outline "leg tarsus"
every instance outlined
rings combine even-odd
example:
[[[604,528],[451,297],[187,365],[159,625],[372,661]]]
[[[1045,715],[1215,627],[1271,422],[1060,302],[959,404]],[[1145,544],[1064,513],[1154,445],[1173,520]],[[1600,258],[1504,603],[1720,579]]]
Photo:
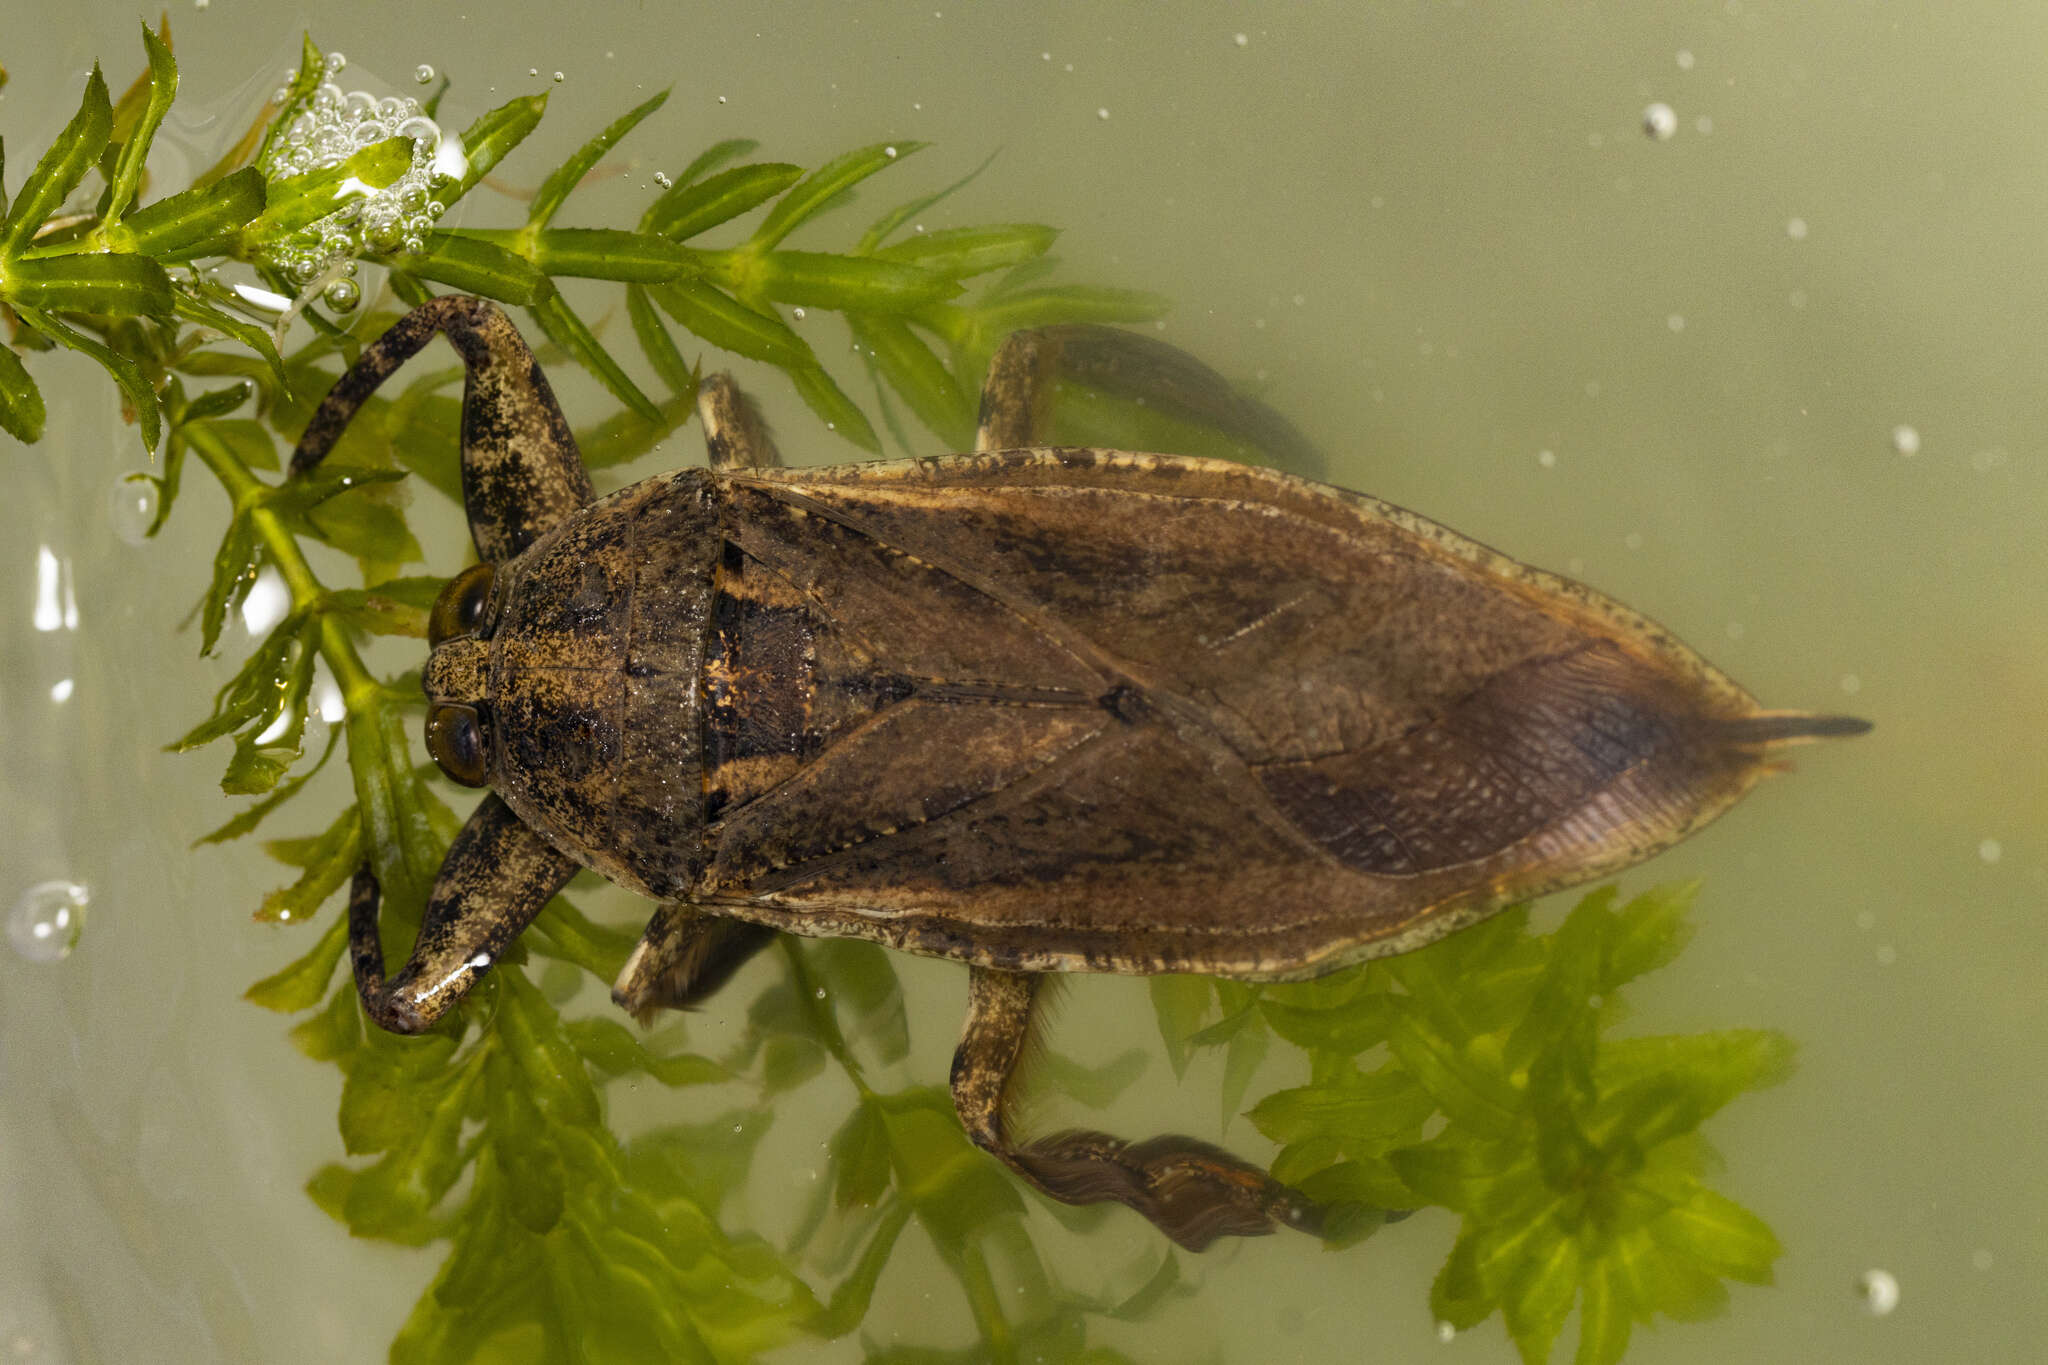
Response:
[[[1325,463],[1321,454],[1286,418],[1260,401],[1240,394],[1224,377],[1188,353],[1154,337],[1096,324],[1070,324],[1027,330],[1007,337],[992,359],[982,398],[976,448],[979,452],[1047,444],[1052,386],[1059,379],[1071,379],[1118,397],[1140,402],[1175,417],[1206,426],[1266,452],[1291,473],[1318,474]]]
[[[646,1026],[661,1008],[689,1009],[724,985],[738,969],[777,937],[775,929],[705,912],[687,904],[671,903],[659,906],[612,988],[612,1000]]]
[[[781,466],[782,461],[765,422],[754,402],[740,389],[729,373],[720,372],[706,377],[699,385],[697,407],[705,431],[710,468],[722,472]]]
[[[366,1012],[381,1027],[397,1033],[417,1033],[429,1028],[465,995],[578,868],[574,861],[559,853],[524,825],[496,795],[490,795],[480,804],[455,839],[429,897],[410,956],[397,975],[386,980],[379,931],[379,883],[368,863],[359,868],[352,884],[348,916],[351,957],[358,992]]]
[[[1008,1087],[1029,1035],[1036,977],[975,967],[971,974],[969,1015],[951,1068],[955,1105],[969,1137],[1049,1196],[1074,1205],[1113,1200],[1134,1209],[1188,1250],[1201,1251],[1218,1237],[1264,1235],[1285,1226],[1315,1233],[1321,1225],[1322,1208],[1252,1165],[1211,1144],[1172,1134],[1134,1143],[1096,1132],[1074,1131],[1020,1144],[1008,1135],[1005,1108]]]

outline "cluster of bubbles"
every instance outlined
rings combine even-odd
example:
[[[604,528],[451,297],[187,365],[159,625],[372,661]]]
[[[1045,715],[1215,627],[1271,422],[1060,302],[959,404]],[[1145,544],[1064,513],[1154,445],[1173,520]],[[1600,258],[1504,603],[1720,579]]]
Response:
[[[359,302],[362,290],[354,277],[357,256],[418,251],[446,205],[432,194],[436,178],[457,172],[444,163],[441,130],[412,97],[379,97],[362,90],[345,92],[332,80],[346,65],[341,53],[326,56],[327,80],[302,102],[279,116],[290,118],[284,136],[274,143],[261,166],[267,178],[275,180],[338,166],[363,149],[398,136],[412,142],[411,164],[397,180],[380,190],[354,181],[345,185],[346,199],[331,213],[269,247],[269,261],[302,290],[325,280],[321,295],[329,307],[346,312]]]
[[[54,963],[69,955],[79,940],[89,896],[84,886],[62,879],[42,882],[25,890],[17,900],[7,920],[8,941],[17,955],[30,962]]]

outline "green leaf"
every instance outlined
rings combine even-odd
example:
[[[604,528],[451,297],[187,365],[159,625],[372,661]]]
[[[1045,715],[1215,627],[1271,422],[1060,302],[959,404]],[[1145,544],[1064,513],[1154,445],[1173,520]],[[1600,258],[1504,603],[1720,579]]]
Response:
[[[40,392],[12,348],[0,345],[0,429],[24,444],[32,444],[40,439],[46,420],[46,409]]]
[[[271,150],[277,141],[286,135],[290,122],[282,114],[294,110],[312,95],[326,77],[324,55],[313,43],[309,34],[302,34],[301,56],[299,66],[285,87],[283,100],[273,102],[278,112],[265,131],[261,144],[251,159],[258,165],[266,164]],[[216,166],[216,174],[225,166]],[[203,176],[201,183],[208,183]]]
[[[1784,1249],[1768,1225],[1746,1209],[1710,1189],[1699,1188],[1689,1203],[1667,1211],[1648,1225],[1651,1237],[1669,1252],[1688,1257],[1703,1270],[1718,1276],[1761,1285],[1773,1283],[1773,1264]]]
[[[1502,1303],[1503,1316],[1526,1365],[1544,1365],[1574,1301],[1581,1264],[1576,1240],[1551,1232],[1529,1248]]]
[[[1472,1054],[1459,1039],[1439,1030],[1409,996],[1393,1000],[1394,1017],[1388,1043],[1405,1068],[1432,1096],[1452,1120],[1484,1136],[1499,1136],[1514,1131],[1521,1121],[1519,1099],[1502,1073]]]
[[[1395,1142],[1417,1139],[1422,1125],[1436,1109],[1435,1101],[1408,1073],[1392,1066],[1363,1076],[1281,1090],[1264,1097],[1248,1114],[1259,1131],[1279,1143],[1298,1143],[1322,1134],[1337,1138],[1345,1152],[1355,1155],[1379,1153]]]
[[[371,1032],[345,1078],[338,1120],[345,1149],[351,1156],[399,1149],[415,1141],[429,1121],[424,1104],[448,1071],[458,1045],[455,1037],[437,1032],[404,1039],[381,1031]]]
[[[49,311],[93,314],[166,316],[174,309],[171,283],[160,264],[144,256],[109,252],[22,258],[9,263],[0,279],[0,295],[12,303]]]
[[[951,450],[967,450],[973,442],[973,413],[966,395],[935,353],[901,319],[853,314],[847,320],[858,345],[872,360],[881,376],[905,401],[917,418]]]
[[[142,175],[148,151],[155,135],[174,98],[178,83],[177,68],[169,47],[144,24],[142,34],[149,65],[150,92],[144,113],[121,146],[106,205],[100,214],[104,220],[118,220],[132,204]]]
[[[890,954],[878,945],[851,939],[825,939],[812,944],[806,957],[818,977],[826,983],[827,998],[849,1041],[863,1043],[872,1049],[877,1059],[885,1065],[904,1060],[910,1047],[908,1020],[900,985]]]
[[[1668,963],[1682,951],[1693,932],[1686,920],[1700,887],[1698,880],[1656,887],[1634,898],[1617,913],[1618,922],[1610,935],[1600,989],[1611,992],[1644,973]]]
[[[684,241],[720,223],[732,219],[781,193],[804,175],[801,167],[784,163],[759,163],[725,170],[697,184],[687,176],[657,199],[641,219],[642,230],[675,241]]]
[[[172,262],[215,252],[226,244],[228,237],[261,217],[269,203],[263,175],[255,167],[245,167],[210,185],[191,188],[155,201],[100,233],[107,246]]]
[[[1581,1289],[1580,1310],[1581,1320],[1579,1344],[1574,1365],[1617,1365],[1625,1355],[1632,1331],[1629,1305],[1614,1273],[1603,1260],[1589,1266]]]
[[[878,249],[874,257],[920,266],[952,279],[968,278],[995,270],[1010,268],[1042,257],[1059,235],[1057,228],[1036,224],[1007,224],[955,228],[915,235],[899,243]]]
[[[1153,975],[1146,980],[1163,1044],[1177,1079],[1183,1078],[1190,1051],[1189,1042],[1200,1029],[1209,1009],[1213,995],[1211,979],[1189,975]]]
[[[526,1091],[517,1063],[500,1052],[491,1058],[487,1068],[486,1101],[492,1151],[504,1172],[504,1202],[512,1218],[528,1232],[543,1236],[557,1226],[565,1210],[564,1176],[561,1159],[548,1139],[548,1122]]]
[[[424,1107],[423,1121],[404,1145],[394,1145],[382,1159],[357,1175],[347,1194],[343,1209],[351,1234],[420,1246],[443,1232],[428,1216],[454,1183],[465,1164],[460,1139],[472,1089],[484,1070],[473,1062],[460,1070],[454,1083],[423,1090],[415,1101]],[[344,1086],[344,1113],[349,1085],[363,1068],[359,1062]]]
[[[319,940],[306,954],[275,973],[251,985],[242,997],[264,1008],[283,1013],[293,1013],[314,1007],[324,998],[335,969],[347,944],[347,917],[337,917]]]
[[[254,803],[217,828],[193,841],[193,848],[206,844],[221,843],[250,834],[268,814],[297,794],[325,765],[339,743],[342,731],[335,727],[329,731],[328,740],[320,756],[311,767],[290,781],[278,787],[262,800]]]
[[[326,609],[373,634],[426,638],[429,612],[447,580],[439,577],[417,576],[385,580],[367,589],[329,590],[322,599]]]
[[[790,375],[798,394],[827,427],[861,448],[877,455],[881,454],[881,444],[866,416],[850,400],[826,371],[815,365],[791,368]]]
[[[547,275],[603,279],[636,283],[659,283],[698,269],[694,255],[685,248],[649,233],[597,228],[550,228],[532,235],[530,257]]]
[[[278,391],[289,393],[289,381],[285,368],[268,329],[235,317],[206,301],[179,290],[174,298],[177,315],[189,321],[221,332],[255,351],[267,364]],[[273,463],[259,467],[277,468],[273,455]]]
[[[255,916],[261,922],[296,922],[311,919],[325,901],[351,879],[364,857],[361,822],[353,805],[331,824],[314,846],[301,875],[293,884],[267,893]]]
[[[0,259],[16,256],[31,242],[37,230],[57,211],[102,154],[112,130],[112,110],[109,94],[99,67],[95,64],[86,84],[80,108],[34,168],[16,196],[6,222],[0,225]]]
[[[361,185],[377,191],[389,187],[411,168],[414,144],[409,137],[392,137],[364,147],[339,164],[267,182],[265,210],[243,229],[244,241],[256,245],[273,241],[330,215],[351,199],[365,196]]]
[[[927,145],[919,142],[878,143],[843,154],[805,178],[779,200],[749,241],[763,249],[776,245],[797,227],[829,205],[839,195],[866,178],[894,164]]]
[[[451,204],[481,181],[507,153],[533,131],[544,115],[548,96],[544,93],[513,99],[481,116],[462,132],[461,139],[467,165],[451,191],[440,195],[444,202]]]
[[[535,194],[528,216],[528,227],[542,227],[552,220],[570,193],[613,146],[640,122],[664,104],[670,92],[663,90],[615,120],[589,141],[550,175]]]
[[[648,422],[661,421],[660,411],[604,349],[559,292],[554,292],[528,309],[549,339],[569,353],[619,400]]]
[[[627,310],[632,327],[644,355],[673,395],[694,399],[699,379],[684,361],[673,340],[644,288],[633,284],[626,291]]]
[[[387,264],[397,264],[414,276],[449,285],[459,291],[483,295],[503,303],[530,307],[554,290],[545,272],[528,260],[482,238],[465,233],[437,231],[427,235],[425,251],[394,258],[378,258]]]
[[[808,344],[777,318],[755,311],[701,280],[682,279],[648,287],[652,298],[678,322],[709,344],[786,369],[815,366],[816,362]]]
[[[1169,301],[1162,296],[1141,291],[1081,285],[1068,285],[1004,294],[974,310],[974,318],[981,335],[998,340],[1014,331],[1043,326],[1077,322],[1111,323],[1149,322],[1162,316],[1170,309]]]
[[[356,991],[352,982],[347,982],[330,997],[327,1006],[292,1028],[289,1035],[295,1047],[313,1061],[338,1061],[352,1056],[362,1044],[363,1024]]]
[[[909,200],[884,214],[862,235],[855,249],[856,254],[866,255],[875,253],[878,247],[906,223],[933,206],[948,198],[978,178],[997,157],[993,151],[981,164],[949,185],[931,193]]]
[[[571,1044],[587,1062],[609,1077],[635,1072],[647,1075],[672,1088],[718,1083],[732,1079],[731,1070],[705,1057],[688,1053],[665,1056],[654,1055],[617,1021],[603,1016],[573,1020],[564,1025]]]
[[[863,1101],[854,1110],[829,1141],[834,1203],[841,1208],[873,1206],[888,1190],[892,1176],[888,1127],[881,1110]]]
[[[746,297],[762,297],[791,304],[875,313],[900,313],[959,294],[960,286],[940,274],[917,266],[875,259],[798,251],[738,252],[716,258],[711,276],[715,282]]]
[[[25,305],[17,304],[16,310],[20,317],[38,332],[70,348],[91,356],[114,378],[134,412],[146,453],[154,451],[161,433],[161,420],[155,391],[138,366],[132,361],[108,347],[86,336],[49,314]]]

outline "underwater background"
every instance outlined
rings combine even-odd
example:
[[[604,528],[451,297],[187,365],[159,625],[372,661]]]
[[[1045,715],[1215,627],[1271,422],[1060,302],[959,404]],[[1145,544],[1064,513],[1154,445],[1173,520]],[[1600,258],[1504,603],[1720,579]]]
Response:
[[[441,121],[454,128],[519,93],[549,92],[549,116],[498,179],[528,188],[594,130],[665,86],[675,90],[564,214],[578,225],[631,223],[652,183],[724,137],[806,166],[882,138],[929,141],[903,185],[866,190],[856,218],[994,163],[933,213],[936,223],[1049,222],[1068,274],[1172,298],[1165,335],[1263,396],[1329,455],[1328,479],[1421,512],[1525,561],[1581,578],[1665,623],[1771,705],[1861,714],[1878,728],[1857,743],[1811,749],[1707,832],[1621,879],[1625,892],[1698,877],[1691,946],[1631,992],[1627,1032],[1778,1029],[1798,1044],[1797,1071],[1713,1118],[1719,1189],[1768,1222],[1783,1245],[1771,1288],[1734,1285],[1725,1315],[1635,1331],[1630,1361],[2025,1359],[2048,1334],[2043,972],[2048,966],[2048,553],[2048,268],[2048,14],[1986,3],[999,5],[270,5],[214,0],[170,13],[182,88],[150,168],[169,187],[215,159],[298,56],[301,30],[348,59],[346,81],[407,94],[422,62],[453,78]],[[351,1238],[303,1189],[334,1159],[340,1072],[306,1059],[242,991],[310,947],[312,930],[249,919],[281,872],[253,843],[189,847],[230,815],[215,754],[165,754],[253,642],[238,624],[214,660],[179,625],[201,596],[226,504],[197,476],[159,538],[142,539],[121,476],[146,466],[104,374],[78,355],[33,357],[50,415],[39,446],[0,437],[0,907],[15,911],[0,965],[0,1358],[40,1361],[381,1360],[444,1254]],[[1442,1343],[1428,1295],[1457,1225],[1431,1209],[1341,1251],[1285,1235],[1180,1257],[1175,1292],[1135,1323],[1106,1319],[1087,1338],[1139,1361],[1514,1360],[1498,1317]],[[1199,1056],[1176,1079],[1144,980],[1099,978],[1070,986],[1049,1042],[1088,1068],[1138,1053],[1142,1071],[1099,1117],[1040,1085],[1033,1123],[1196,1133],[1265,1161],[1275,1148],[1240,1116],[1219,1127],[1220,1056]],[[68,118],[95,59],[118,94],[140,64],[136,9],[0,0],[0,116],[12,190]],[[783,1092],[720,1221],[778,1241],[797,1223],[848,1101],[831,1074]],[[897,1345],[974,1350],[975,1322],[938,1253],[906,1237],[855,1333],[790,1341],[774,1359],[856,1360]],[[1154,1229],[1120,1210],[1077,1231],[1028,1196],[1026,1224],[1065,1287],[1122,1300],[1147,1282],[1165,1246]],[[941,1085],[965,993],[957,967],[901,960],[909,1049],[869,1080]],[[855,459],[773,372],[742,366],[794,463]],[[732,1095],[622,1082],[608,1114],[622,1132],[714,1118]],[[691,1047],[714,1053],[741,1036],[772,955],[687,1023]],[[338,764],[265,833],[313,834],[348,798]],[[424,497],[411,517],[437,573],[452,570],[460,518]],[[52,882],[83,887],[68,956],[25,929],[64,900]],[[613,400],[564,363],[556,378],[572,420],[609,414]],[[462,227],[516,224],[521,206],[480,191],[458,208]],[[632,471],[702,460],[689,428]],[[1302,1079],[1275,1049],[1245,1102]],[[630,897],[586,896],[595,918],[631,920]],[[609,1008],[586,988],[566,1014]]]

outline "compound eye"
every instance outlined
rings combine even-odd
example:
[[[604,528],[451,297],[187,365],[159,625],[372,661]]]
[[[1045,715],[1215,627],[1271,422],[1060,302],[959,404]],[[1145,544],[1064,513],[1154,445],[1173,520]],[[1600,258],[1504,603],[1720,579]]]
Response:
[[[431,709],[426,726],[426,744],[430,755],[448,777],[459,784],[470,787],[485,787],[488,778],[481,723],[472,707],[440,703]]]
[[[480,563],[465,570],[446,585],[437,599],[430,615],[429,628],[429,644],[436,647],[448,638],[476,634],[482,625],[494,576],[494,566],[488,563]]]

